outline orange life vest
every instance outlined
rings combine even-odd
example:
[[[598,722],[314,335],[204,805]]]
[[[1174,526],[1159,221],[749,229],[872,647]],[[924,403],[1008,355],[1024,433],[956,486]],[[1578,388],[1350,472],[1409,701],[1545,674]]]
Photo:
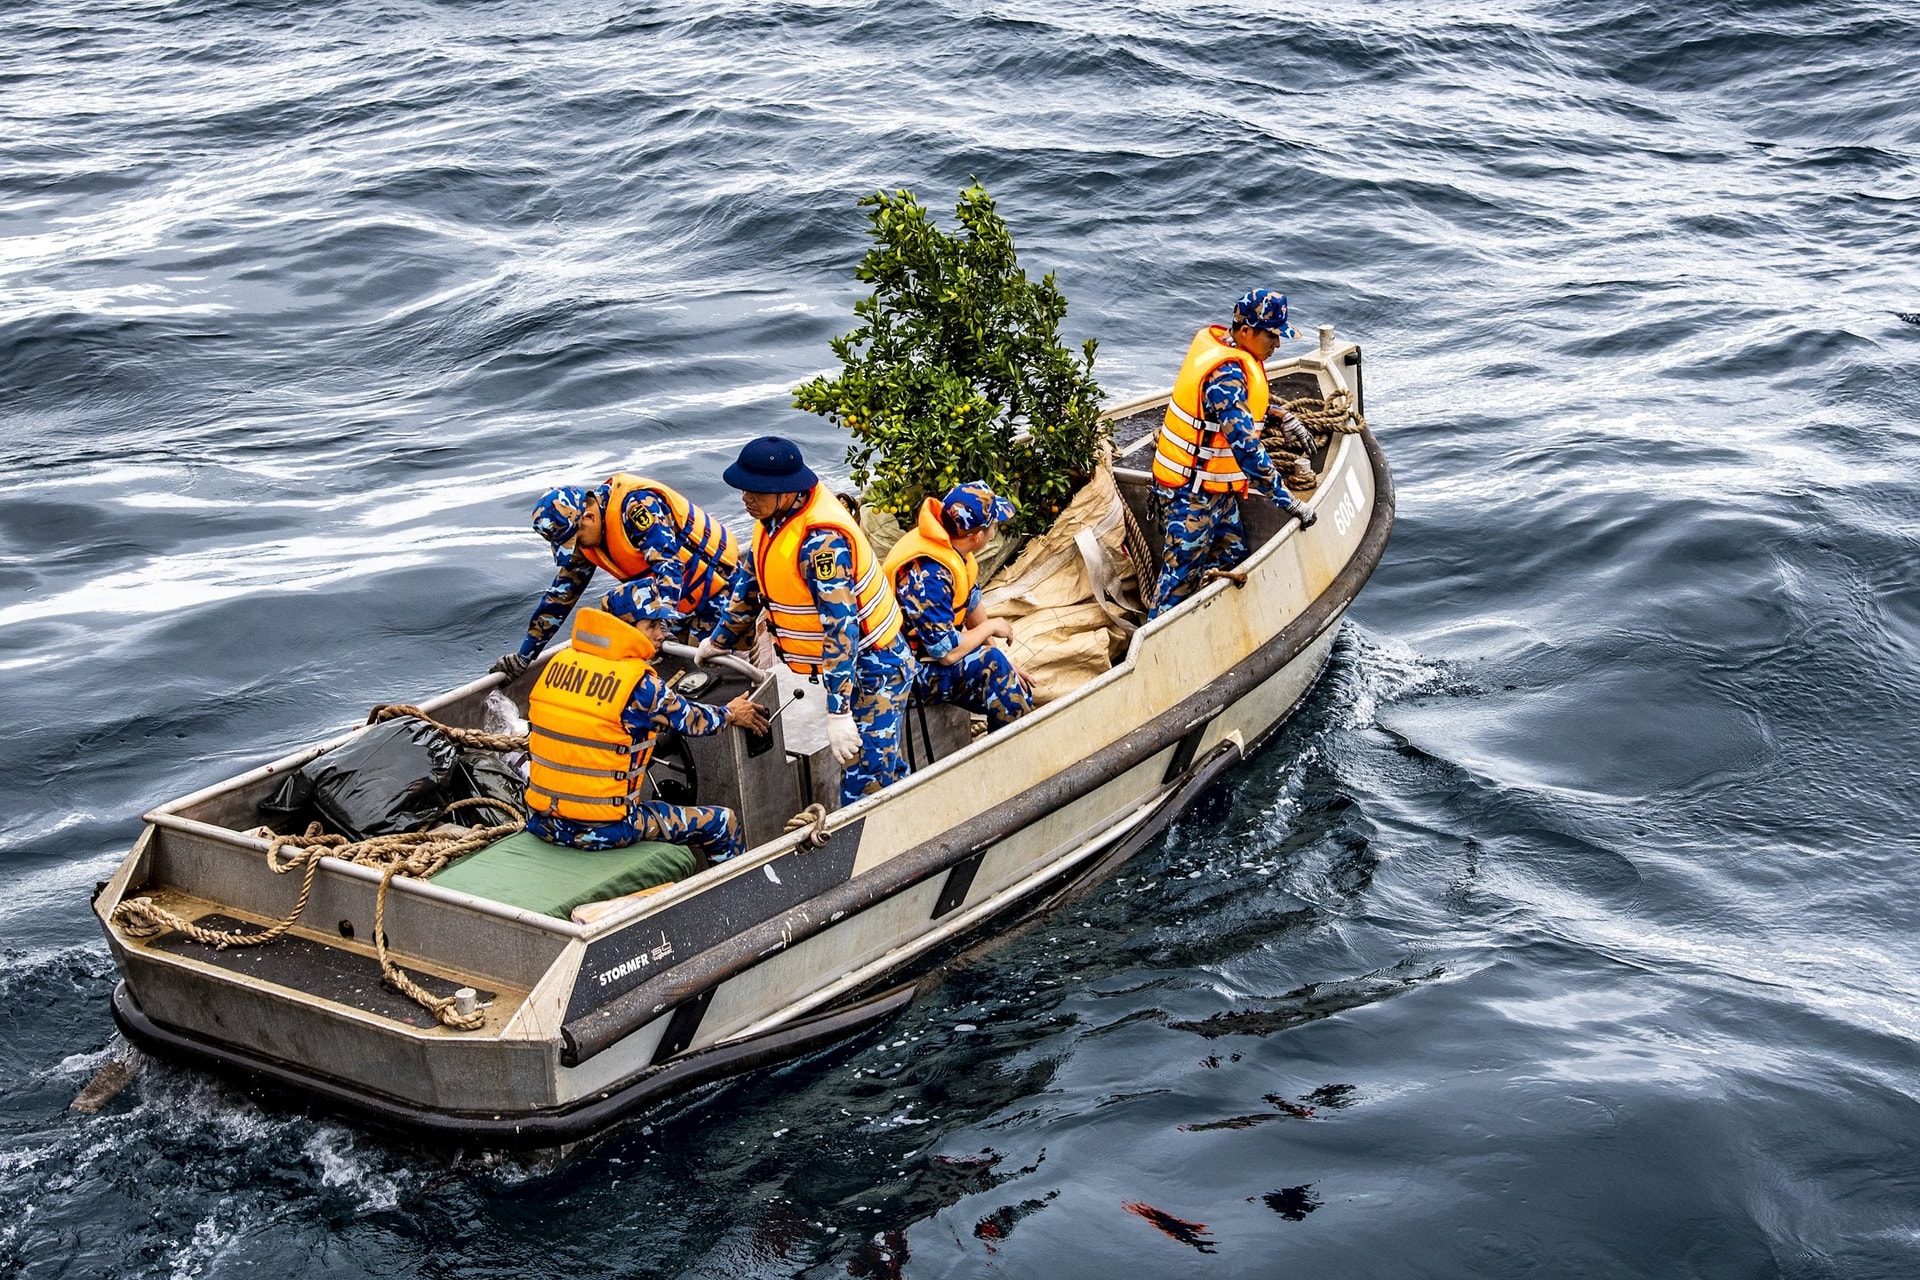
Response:
[[[920,558],[931,559],[946,569],[952,585],[954,618],[958,621],[964,618],[978,575],[978,563],[975,555],[957,551],[941,520],[941,505],[938,499],[930,498],[924,501],[915,526],[897,542],[884,561],[884,574],[889,584],[897,589],[900,575],[912,560]]]
[[[1248,411],[1257,426],[1264,421],[1269,403],[1269,385],[1262,363],[1228,341],[1229,331],[1223,326],[1209,326],[1196,333],[1178,374],[1157,440],[1152,472],[1157,484],[1175,489],[1197,482],[1204,491],[1243,494],[1249,484],[1224,432],[1203,417],[1202,388],[1208,376],[1230,360],[1242,364],[1248,382]]]
[[[551,658],[529,695],[530,767],[524,801],[532,812],[587,822],[623,821],[641,785],[652,753],[654,734],[650,728],[638,742],[621,718],[636,686],[653,669],[648,661],[656,648],[641,630],[602,610],[582,608],[575,613],[571,649]]]
[[[837,498],[823,485],[815,484],[804,506],[771,534],[762,522],[755,527],[754,559],[761,592],[766,601],[776,648],[789,667],[802,674],[817,674],[824,662],[825,632],[806,576],[801,571],[800,548],[808,532],[827,527],[841,532],[851,547],[861,649],[881,648],[891,643],[900,632],[901,614],[888,579],[882,572],[867,537]]]
[[[653,572],[641,551],[630,541],[622,514],[627,496],[642,489],[656,495],[669,507],[675,523],[676,555],[681,571],[679,612],[689,615],[714,592],[725,589],[737,559],[737,544],[728,529],[669,486],[634,474],[618,472],[608,480],[609,496],[602,518],[604,549],[580,548],[590,561],[626,581],[650,576]]]

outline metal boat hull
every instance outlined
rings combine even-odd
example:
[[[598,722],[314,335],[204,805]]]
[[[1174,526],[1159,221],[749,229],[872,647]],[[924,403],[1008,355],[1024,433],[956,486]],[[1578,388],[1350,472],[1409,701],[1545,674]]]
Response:
[[[1136,634],[1124,662],[1069,696],[833,816],[821,848],[782,838],[588,927],[536,916],[415,882],[396,881],[388,907],[389,943],[413,972],[478,986],[493,996],[487,1027],[463,1034],[412,1019],[363,983],[366,947],[325,934],[326,922],[370,919],[371,877],[363,869],[329,861],[317,881],[307,946],[327,953],[331,983],[240,972],[231,956],[107,934],[124,977],[113,1007],[128,1035],[159,1050],[246,1073],[322,1104],[415,1132],[500,1147],[557,1145],[581,1139],[686,1088],[825,1045],[895,1013],[913,994],[911,979],[968,940],[990,935],[1113,871],[1287,718],[1324,668],[1340,618],[1379,560],[1392,524],[1392,487],[1378,443],[1364,434],[1336,438],[1314,503],[1321,520],[1310,532],[1249,511],[1256,550],[1243,566],[1245,584],[1221,581]],[[186,902],[215,904],[237,918],[273,919],[292,892],[262,869],[257,844],[235,835],[261,790],[310,751],[149,814],[149,829],[96,903],[102,919],[137,886],[174,886]],[[1357,368],[1357,348],[1293,364],[1333,391]],[[457,716],[483,684],[430,702]]]

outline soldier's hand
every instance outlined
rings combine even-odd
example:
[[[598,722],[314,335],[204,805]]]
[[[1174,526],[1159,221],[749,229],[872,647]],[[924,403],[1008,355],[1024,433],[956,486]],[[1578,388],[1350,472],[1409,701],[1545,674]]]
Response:
[[[503,674],[509,683],[519,678],[529,667],[531,659],[516,652],[500,656],[488,668],[489,673]]]
[[[836,760],[843,766],[851,765],[862,756],[862,739],[860,730],[852,714],[847,713],[829,714],[826,719],[829,746]]]
[[[729,651],[720,647],[710,637],[700,641],[696,651],[695,662],[697,666],[706,666],[716,657]]]
[[[1303,455],[1310,455],[1314,447],[1315,441],[1310,431],[1288,411],[1270,412],[1267,416],[1267,422],[1277,428],[1281,435],[1292,449]]]
[[[770,718],[766,709],[743,694],[735,697],[725,707],[728,724],[744,728],[756,735],[765,735],[770,727]]]
[[[1317,514],[1306,504],[1290,498],[1281,509],[1284,514],[1297,519],[1302,530],[1312,527],[1317,521]]]
[[[996,638],[1011,641],[1013,637],[1013,629],[1010,621],[1004,618],[993,618],[987,622],[987,635],[989,639]]]

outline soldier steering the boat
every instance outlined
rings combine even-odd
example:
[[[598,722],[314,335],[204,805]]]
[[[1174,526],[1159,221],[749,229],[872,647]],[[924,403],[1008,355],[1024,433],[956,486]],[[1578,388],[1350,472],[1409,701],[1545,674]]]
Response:
[[[576,612],[571,649],[548,662],[529,694],[530,777],[525,792],[528,832],[551,844],[589,850],[617,848],[648,840],[683,845],[717,863],[742,851],[740,822],[731,809],[640,800],[657,730],[663,727],[692,737],[715,734],[731,723],[759,735],[769,730],[768,712],[743,694],[721,707],[686,700],[660,679],[649,662],[678,612],[641,579],[629,584],[625,602],[637,623],[591,607]]]

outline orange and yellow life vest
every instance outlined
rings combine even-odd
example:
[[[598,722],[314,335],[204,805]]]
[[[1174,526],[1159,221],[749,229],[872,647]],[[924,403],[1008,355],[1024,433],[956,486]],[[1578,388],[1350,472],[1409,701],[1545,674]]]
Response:
[[[621,717],[637,685],[650,671],[654,645],[641,630],[602,610],[584,608],[576,611],[571,648],[551,658],[529,695],[530,771],[524,799],[530,811],[585,822],[610,822],[624,820],[644,778],[653,748],[653,731],[636,741]]]
[[[675,523],[676,555],[681,570],[679,612],[689,615],[711,595],[726,588],[737,559],[737,544],[727,528],[673,489],[661,483],[629,473],[617,473],[608,479],[609,496],[602,518],[604,549],[580,548],[591,562],[628,582],[653,574],[642,552],[630,541],[622,514],[627,496],[642,489],[658,496],[670,509]]]
[[[805,538],[814,529],[831,528],[841,533],[851,546],[861,649],[881,648],[891,643],[901,630],[901,613],[888,579],[883,572],[867,538],[838,499],[823,485],[816,484],[801,509],[771,534],[762,522],[755,527],[754,559],[761,592],[766,601],[776,648],[789,667],[800,674],[817,675],[824,662],[825,632],[806,576],[801,572],[800,549]]]
[[[953,613],[956,620],[964,619],[969,601],[978,578],[978,563],[975,555],[956,550],[941,520],[941,505],[939,499],[927,498],[919,512],[916,525],[897,542],[884,560],[884,576],[897,591],[900,575],[912,560],[919,558],[931,559],[946,569],[953,589]]]
[[[1249,483],[1223,431],[1203,418],[1202,389],[1207,377],[1230,360],[1242,364],[1248,383],[1247,409],[1257,427],[1264,420],[1269,403],[1269,386],[1262,362],[1227,341],[1229,332],[1224,326],[1209,326],[1196,333],[1178,373],[1157,441],[1152,471],[1156,483],[1173,489],[1196,483],[1205,491],[1243,494]]]

